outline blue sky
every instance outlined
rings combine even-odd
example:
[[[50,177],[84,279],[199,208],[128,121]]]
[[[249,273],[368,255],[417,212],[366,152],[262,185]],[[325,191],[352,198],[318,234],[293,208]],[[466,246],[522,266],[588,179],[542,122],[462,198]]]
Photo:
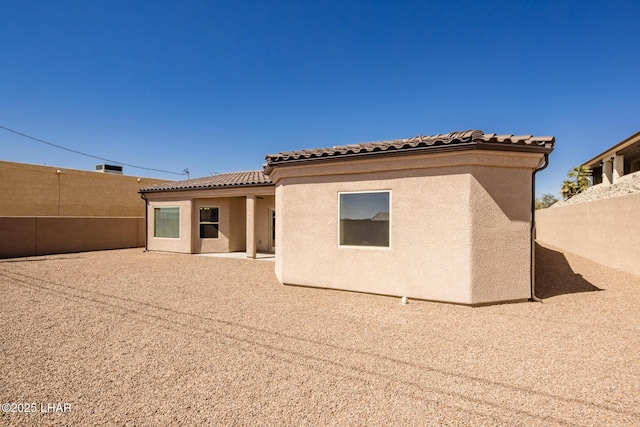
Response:
[[[558,141],[548,169],[538,175],[537,192],[557,192],[568,170],[640,130],[640,36],[637,29],[640,2],[634,1],[295,1],[54,1],[0,0],[0,125],[78,151],[129,164],[177,172],[189,168],[192,178],[219,172],[259,169],[266,153],[479,129],[487,133],[554,135]],[[0,129],[0,160],[91,170],[100,161],[44,145]],[[184,177],[125,167],[125,174],[173,179]]]

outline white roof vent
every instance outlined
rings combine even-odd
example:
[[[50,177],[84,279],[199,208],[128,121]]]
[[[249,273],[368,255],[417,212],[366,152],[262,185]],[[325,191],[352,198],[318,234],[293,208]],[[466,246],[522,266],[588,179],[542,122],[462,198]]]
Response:
[[[123,174],[123,167],[121,166],[112,165],[104,164],[99,164],[101,165],[96,165],[96,171],[106,173],[119,174]]]

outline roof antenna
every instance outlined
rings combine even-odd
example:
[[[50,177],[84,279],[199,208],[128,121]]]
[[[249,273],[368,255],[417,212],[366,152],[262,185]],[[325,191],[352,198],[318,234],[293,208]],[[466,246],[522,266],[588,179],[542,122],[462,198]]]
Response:
[[[183,175],[187,175],[187,181],[190,177],[189,169],[187,168],[185,168],[182,173]]]

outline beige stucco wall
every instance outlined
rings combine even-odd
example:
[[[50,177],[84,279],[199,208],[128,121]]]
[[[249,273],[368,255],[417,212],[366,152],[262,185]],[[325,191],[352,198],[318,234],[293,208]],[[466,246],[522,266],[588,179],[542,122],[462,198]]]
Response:
[[[148,199],[148,241],[147,246],[148,250],[188,253],[207,253],[245,251],[246,247],[246,194],[256,195],[256,245],[258,251],[268,251],[269,223],[269,209],[274,208],[275,201],[273,195],[275,190],[273,186],[261,186],[259,187],[243,187],[149,193],[144,196]],[[155,207],[180,207],[180,238],[175,239],[153,237]],[[215,239],[199,239],[199,208],[208,207],[220,207],[220,214],[219,237]]]
[[[88,171],[77,170],[60,167],[43,166],[0,161],[0,216],[86,216],[109,217],[144,217],[145,205],[138,192],[141,187],[165,181],[155,179]]]
[[[271,174],[276,183],[277,236],[276,275],[285,284],[333,288],[466,304],[480,304],[503,301],[527,300],[530,295],[530,245],[529,216],[531,201],[531,173],[541,160],[541,154],[479,151],[461,152],[283,167],[277,168]],[[338,193],[349,191],[372,191],[391,190],[391,231],[389,248],[353,248],[338,246]]]
[[[234,214],[231,209],[231,200],[228,198],[218,198],[216,199],[198,199],[194,200],[195,207],[193,214],[191,230],[192,229],[193,253],[206,253],[229,252],[232,224],[231,224]],[[201,239],[199,235],[199,209],[202,207],[219,207],[219,225],[218,238],[211,238]]]
[[[240,252],[245,251],[246,245],[246,199],[243,197],[230,198],[230,206],[232,214],[230,217],[230,228],[228,252]]]
[[[110,249],[117,249],[139,247],[144,246],[145,217],[0,217],[0,235],[2,239],[0,246],[0,258],[5,258]]]
[[[640,275],[640,206],[640,193],[626,195],[600,200],[538,210],[536,212],[536,233],[538,241],[571,252],[607,266],[633,274]]]
[[[193,204],[193,200],[178,200],[151,201],[148,203],[147,226],[147,250],[186,253],[193,253],[193,245],[192,218],[194,214]],[[154,236],[154,209],[163,207],[178,207],[180,211],[179,238],[166,238]]]
[[[266,252],[272,250],[269,246],[270,221],[271,219],[270,214],[270,210],[275,208],[275,196],[264,196],[256,200],[256,244],[257,250],[261,252]]]
[[[529,298],[531,293],[530,265],[531,249],[531,178],[532,170],[521,168],[502,168],[486,166],[475,166],[470,168],[471,180],[471,216],[472,220],[471,233],[471,270],[472,302],[479,303],[520,300]]]

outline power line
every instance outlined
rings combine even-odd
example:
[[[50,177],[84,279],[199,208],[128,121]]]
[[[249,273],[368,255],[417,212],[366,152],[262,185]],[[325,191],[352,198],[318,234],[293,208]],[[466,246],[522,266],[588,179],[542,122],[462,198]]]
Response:
[[[100,160],[111,163],[115,163],[121,165],[133,168],[165,173],[177,175],[188,175],[188,169],[186,169],[181,173],[139,166],[129,164],[96,156],[85,153],[45,141],[25,134],[0,125],[0,128],[13,133],[50,146],[88,157]]]

